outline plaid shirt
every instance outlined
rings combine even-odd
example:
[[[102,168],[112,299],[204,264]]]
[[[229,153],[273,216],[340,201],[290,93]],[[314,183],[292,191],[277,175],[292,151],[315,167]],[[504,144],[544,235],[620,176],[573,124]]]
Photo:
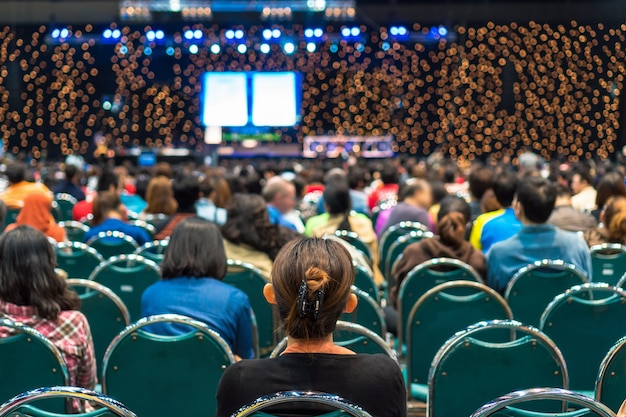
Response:
[[[93,389],[97,382],[96,363],[93,344],[89,325],[85,316],[80,311],[62,311],[54,321],[39,317],[35,308],[28,306],[20,306],[2,301],[0,301],[0,314],[5,318],[18,322],[36,329],[52,342],[61,352],[66,364],[70,378],[70,385],[89,389]],[[0,338],[11,336],[12,332],[10,328],[0,327]]]

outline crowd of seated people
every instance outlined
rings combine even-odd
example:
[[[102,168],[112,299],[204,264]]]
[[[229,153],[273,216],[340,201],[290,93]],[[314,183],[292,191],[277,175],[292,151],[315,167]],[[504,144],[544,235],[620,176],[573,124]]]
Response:
[[[363,406],[375,415],[406,415],[404,383],[395,362],[382,358],[357,356],[334,343],[331,336],[340,315],[356,308],[349,288],[354,282],[354,263],[365,265],[380,292],[387,291],[386,320],[390,331],[395,332],[397,290],[413,268],[430,259],[445,257],[458,260],[472,267],[488,286],[503,294],[509,281],[521,268],[543,259],[560,260],[572,264],[592,280],[590,247],[602,243],[626,243],[626,190],[622,166],[550,165],[548,171],[529,165],[478,164],[460,169],[450,161],[424,162],[392,160],[345,167],[331,162],[226,163],[216,170],[190,164],[175,166],[160,163],[152,169],[100,167],[92,173],[59,165],[55,169],[66,177],[56,184],[52,178],[40,178],[20,163],[9,163],[6,168],[8,187],[0,195],[3,205],[20,212],[0,237],[0,313],[40,330],[53,341],[68,320],[77,328],[75,342],[58,344],[66,354],[74,385],[94,387],[95,376],[89,327],[79,310],[78,300],[54,271],[55,261],[50,238],[59,243],[68,240],[65,230],[56,223],[50,211],[57,191],[75,196],[77,187],[86,196],[73,207],[73,219],[90,227],[82,239],[86,242],[102,231],[121,231],[141,245],[153,239],[170,241],[161,266],[161,280],[145,290],[142,300],[142,316],[175,313],[197,319],[221,335],[241,362],[226,371],[218,393],[219,416],[229,415],[241,406],[263,395],[290,388],[334,392]],[[276,305],[290,344],[282,356],[272,360],[245,361],[254,358],[253,335],[254,316],[248,295],[223,282],[229,259],[254,265],[270,283],[263,292],[268,302]],[[401,222],[418,223],[435,234],[407,246],[389,276],[383,275],[379,250],[388,229]],[[353,232],[369,250],[369,261],[357,250],[334,235],[338,231]],[[154,325],[152,332],[172,336],[183,331],[179,326]],[[128,220],[139,218],[154,225],[154,236]],[[399,407],[380,409],[378,398],[383,395]],[[266,380],[248,378],[262,367]],[[359,383],[344,384],[347,378]]]

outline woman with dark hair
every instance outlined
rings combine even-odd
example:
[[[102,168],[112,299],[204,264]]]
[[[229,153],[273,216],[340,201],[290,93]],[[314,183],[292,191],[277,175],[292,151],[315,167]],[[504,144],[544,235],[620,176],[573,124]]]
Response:
[[[219,228],[214,224],[198,218],[189,218],[179,223],[173,231],[161,268],[162,279],[145,290],[142,296],[142,317],[160,314],[181,314],[205,323],[209,327],[220,334],[238,357],[248,359],[254,357],[254,353],[251,309],[248,298],[243,292],[231,286],[221,282],[226,274],[226,257]],[[165,324],[156,324],[149,327],[151,332],[164,335],[177,335],[187,333],[185,326]]]
[[[600,215],[600,219],[602,226],[591,229],[584,233],[584,238],[589,247],[606,243],[614,243],[626,245],[626,196],[610,197]]]
[[[392,359],[385,355],[360,355],[333,343],[333,332],[341,313],[354,311],[357,304],[356,296],[351,293],[351,286],[354,281],[354,271],[349,253],[341,244],[330,239],[308,238],[288,243],[280,252],[276,258],[272,272],[272,283],[265,286],[264,295],[269,303],[276,305],[288,338],[288,346],[278,358],[244,361],[227,368],[220,382],[217,394],[218,404],[217,417],[228,417],[242,407],[260,397],[282,391],[315,391],[332,393],[360,406],[372,415],[377,417],[406,416],[406,392],[400,368]],[[300,414],[297,405],[288,405],[267,412],[280,415]],[[306,410],[318,415],[329,410]]]
[[[34,328],[40,332],[59,348],[65,360],[69,373],[71,385],[91,389],[96,386],[96,364],[92,339],[88,322],[84,315],[78,311],[80,304],[77,294],[69,290],[64,279],[55,273],[56,256],[53,248],[44,234],[29,226],[21,225],[0,236],[0,312],[4,317]],[[10,329],[0,326],[0,337],[11,336]],[[80,409],[80,405],[76,401],[73,408]]]
[[[618,172],[610,172],[605,175],[602,178],[598,183],[596,197],[596,208],[590,213],[600,222],[600,215],[611,197],[617,197],[619,196],[626,197],[626,186],[624,180],[624,176]]]
[[[301,236],[299,234],[285,227],[276,225],[271,223],[265,200],[260,196],[256,195],[234,194],[227,210],[227,220],[221,230],[224,238],[224,245],[228,259],[239,260],[252,264],[259,269],[269,278],[274,259],[284,244]]]

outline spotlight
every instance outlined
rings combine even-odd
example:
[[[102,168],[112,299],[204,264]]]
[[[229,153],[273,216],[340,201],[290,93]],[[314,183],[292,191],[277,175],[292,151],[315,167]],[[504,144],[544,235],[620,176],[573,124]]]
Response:
[[[383,42],[381,46],[382,50],[384,51],[388,51],[390,48],[390,44],[387,42]]]
[[[146,32],[146,39],[151,42],[155,40],[156,36],[156,33],[154,31],[150,30],[151,31]]]
[[[295,50],[295,44],[292,42],[286,42],[283,47],[285,53],[290,54],[292,54]]]
[[[264,29],[262,33],[263,38],[266,40],[268,40],[272,38],[272,30],[270,29]]]
[[[321,38],[323,35],[323,29],[319,28],[315,28],[317,29],[314,29],[314,36],[318,38]]]
[[[112,32],[112,38],[117,39],[121,37],[121,31],[118,29],[114,29]],[[63,30],[61,34],[63,38]],[[65,28],[64,30],[66,30]]]
[[[111,101],[107,100],[106,100],[102,102],[102,108],[106,111],[108,111],[112,109],[112,105]]]
[[[399,36],[404,36],[408,34],[408,31],[406,27],[402,26],[401,26],[397,28],[397,32]]]
[[[124,45],[123,44],[120,48],[120,53],[122,54],[126,54],[128,51],[128,47]]]
[[[220,53],[221,49],[221,48],[219,44],[212,44],[210,48],[211,53],[216,54]]]
[[[329,49],[333,53],[337,53],[338,51],[338,46],[336,44],[332,44]]]
[[[234,32],[235,39],[242,39],[244,36],[244,31],[240,29],[239,29]]]
[[[353,37],[359,36],[361,32],[360,28],[356,27],[353,27],[350,32]]]
[[[308,42],[306,46],[307,51],[311,53],[315,52],[316,48],[316,44],[312,42]]]
[[[148,46],[144,48],[144,54],[148,56],[150,56],[152,53],[152,48]]]
[[[247,50],[247,46],[244,44],[239,44],[237,47],[237,51],[241,54],[245,53]]]
[[[314,36],[314,32],[313,29],[307,28],[304,32],[304,36],[308,38],[312,38]]]
[[[271,48],[269,44],[264,43],[260,45],[260,51],[265,54],[269,53]]]
[[[108,39],[112,37],[112,30],[110,29],[106,29],[103,33],[103,38]],[[60,33],[59,29],[55,29],[52,34],[53,37],[55,38],[59,36],[60,34]],[[55,34],[56,32],[56,36]]]
[[[198,40],[202,39],[203,35],[203,34],[202,30],[198,29],[196,29],[193,33],[193,37]]]
[[[156,39],[160,40],[164,39],[164,37],[165,35],[163,30],[157,30],[155,33]]]
[[[175,48],[171,47],[172,46],[166,48],[166,53],[169,57],[170,56],[174,55],[175,50],[173,49]]]
[[[54,29],[51,34],[52,38],[58,38],[60,35],[60,30],[58,29]],[[107,36],[105,35],[104,35],[105,37]],[[110,30],[109,31],[110,33]],[[106,34],[106,31],[105,32]]]
[[[198,46],[199,45],[193,44],[189,46],[189,52],[192,54],[197,54],[199,49]]]
[[[278,29],[274,29],[272,32],[272,36],[277,39],[280,38],[281,34],[281,31]]]
[[[346,27],[343,27],[345,28],[342,28],[341,33],[343,37],[349,37],[351,33],[351,32],[350,28]]]
[[[193,39],[194,35],[194,32],[191,30],[185,30],[184,34],[184,38],[188,40],[189,40]]]
[[[234,39],[235,35],[235,33],[234,31],[229,29],[225,33],[225,37],[228,39]]]
[[[69,30],[65,28],[61,30],[60,33],[59,37],[63,39],[66,39],[69,35]]]
[[[447,36],[448,32],[448,29],[444,26],[440,26],[438,29],[438,31],[439,35],[443,37]]]

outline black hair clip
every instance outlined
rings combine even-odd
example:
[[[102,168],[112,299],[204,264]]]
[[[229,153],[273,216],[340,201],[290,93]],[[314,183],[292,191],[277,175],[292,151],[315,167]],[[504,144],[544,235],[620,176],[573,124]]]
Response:
[[[308,288],[306,280],[302,280],[299,290],[298,297],[298,305],[297,303],[298,314],[300,318],[304,318],[310,312],[312,312],[314,320],[318,319],[320,312],[323,306],[324,298],[324,291],[320,290],[316,291],[315,298],[312,302],[307,302]]]

